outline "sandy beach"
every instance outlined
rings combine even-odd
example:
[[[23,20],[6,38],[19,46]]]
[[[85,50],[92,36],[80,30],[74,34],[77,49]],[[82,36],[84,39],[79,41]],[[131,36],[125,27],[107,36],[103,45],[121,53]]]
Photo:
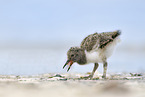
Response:
[[[95,75],[93,79],[92,80],[86,79],[87,74],[80,74],[76,73],[78,74],[46,74],[30,76],[24,76],[4,75],[0,75],[0,97],[145,97],[145,91],[144,93],[145,87],[145,75],[143,74],[136,74],[138,73],[130,74],[108,74],[106,80],[102,79],[100,74]]]

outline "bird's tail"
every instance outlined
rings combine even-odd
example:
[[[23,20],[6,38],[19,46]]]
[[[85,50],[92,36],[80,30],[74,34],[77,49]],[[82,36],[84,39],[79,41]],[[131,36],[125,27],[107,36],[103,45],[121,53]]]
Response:
[[[114,39],[120,35],[121,35],[121,30],[116,30],[118,31],[114,31],[114,35],[113,33],[112,37]]]

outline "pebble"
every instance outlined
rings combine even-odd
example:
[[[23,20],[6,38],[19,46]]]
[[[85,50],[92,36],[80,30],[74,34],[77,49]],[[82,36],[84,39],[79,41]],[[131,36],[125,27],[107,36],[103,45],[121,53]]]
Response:
[[[65,79],[58,79],[61,81],[67,81],[67,78],[63,78]]]
[[[59,74],[54,75],[56,76],[52,76],[55,77],[63,77]]]
[[[130,73],[131,76],[144,76],[140,73]]]

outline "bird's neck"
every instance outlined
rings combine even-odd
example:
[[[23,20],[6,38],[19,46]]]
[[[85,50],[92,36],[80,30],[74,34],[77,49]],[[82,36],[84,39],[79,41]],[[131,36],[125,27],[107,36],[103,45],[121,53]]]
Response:
[[[81,65],[88,63],[87,62],[85,51],[84,49],[81,54],[80,59],[77,63]]]

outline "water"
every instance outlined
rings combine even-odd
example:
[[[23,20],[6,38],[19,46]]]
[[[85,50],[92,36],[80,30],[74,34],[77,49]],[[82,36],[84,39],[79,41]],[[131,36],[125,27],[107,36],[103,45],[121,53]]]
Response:
[[[33,48],[34,49],[0,49],[0,74],[4,74],[9,75],[9,74],[20,75],[30,75],[48,73],[66,73],[66,70],[67,68],[63,70],[62,68],[64,64],[67,59],[66,53],[68,48],[41,48],[37,49]],[[145,68],[145,52],[141,50],[136,50],[118,49],[122,47],[116,47],[118,48],[114,53],[108,60],[108,72],[144,72]],[[69,72],[70,73],[76,72],[80,73],[84,73],[92,71],[93,68],[93,64],[90,64],[81,66],[76,63],[75,62]],[[102,73],[103,69],[103,65],[101,64],[100,63],[98,70],[98,71]]]

